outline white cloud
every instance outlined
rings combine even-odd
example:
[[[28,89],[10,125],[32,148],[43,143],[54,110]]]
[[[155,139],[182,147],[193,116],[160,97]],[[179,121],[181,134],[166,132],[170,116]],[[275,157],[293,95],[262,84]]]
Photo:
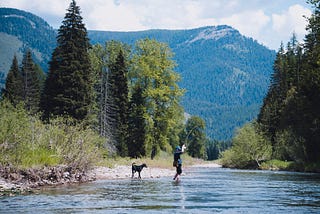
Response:
[[[61,16],[61,12],[63,12],[64,13],[69,3],[67,1],[59,0],[55,1],[41,0],[43,1],[35,0],[1,0],[0,6],[17,8],[20,9],[37,13],[39,12],[42,13],[49,13],[50,15],[54,15]]]
[[[272,21],[273,25],[272,26],[273,30],[279,34],[284,35],[289,33],[287,32],[294,32],[298,34],[298,35],[302,35],[306,33],[305,28],[307,24],[307,20],[302,16],[305,16],[310,17],[311,13],[310,9],[305,8],[300,5],[294,5],[290,7],[289,6],[288,10],[280,14],[273,14],[272,17]]]
[[[300,0],[270,0],[266,1],[248,0],[144,0],[76,0],[77,4],[81,7],[82,15],[87,28],[91,30],[108,30],[127,31],[151,29],[187,29],[204,26],[223,24],[231,25],[245,35],[253,38],[272,48],[277,49],[281,41],[286,42],[292,31],[298,33],[298,37],[303,38],[306,22],[302,15],[310,15],[311,13],[304,2]],[[12,7],[28,11],[42,17],[56,29],[60,26],[64,16],[71,0],[0,0],[0,7]]]
[[[112,1],[107,1],[99,0],[102,2],[96,2],[96,4],[92,4],[92,2],[84,1],[81,7],[82,14],[84,18],[84,22],[85,22],[88,29],[101,30],[108,30],[123,31],[138,30],[146,28],[141,24],[140,16],[133,11],[132,9],[121,4],[110,2]]]
[[[268,24],[271,20],[270,17],[265,14],[263,10],[259,10],[255,11],[247,11],[240,13],[232,15],[232,16],[220,19],[219,22],[221,24],[227,24],[237,29],[243,34],[247,36],[255,38],[259,38],[263,30]]]

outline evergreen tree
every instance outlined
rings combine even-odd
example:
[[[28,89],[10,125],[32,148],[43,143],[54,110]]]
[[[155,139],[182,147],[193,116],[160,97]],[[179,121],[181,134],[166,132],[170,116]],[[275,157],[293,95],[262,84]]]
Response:
[[[13,59],[11,67],[8,73],[6,81],[5,88],[3,91],[3,97],[8,99],[13,105],[16,105],[23,100],[23,81],[20,69],[19,68],[18,61],[16,55],[15,55]]]
[[[115,138],[116,144],[118,151],[121,156],[128,156],[128,110],[129,106],[128,91],[128,82],[127,78],[128,74],[128,69],[125,60],[124,55],[122,50],[120,49],[117,57],[114,63],[109,64],[109,76],[108,81],[110,85],[110,95],[112,98],[114,108],[110,117],[113,118],[113,128],[115,132]]]
[[[266,133],[272,144],[272,152],[273,158],[288,160],[293,159],[292,155],[290,155],[288,151],[291,146],[290,144],[296,144],[288,139],[286,144],[280,143],[284,140],[279,139],[279,137],[284,135],[281,133],[294,125],[294,124],[298,123],[297,118],[297,96],[301,72],[301,64],[302,50],[296,39],[295,35],[293,35],[285,50],[282,43],[274,64],[274,72],[272,76],[270,87],[266,97],[265,97],[263,105],[258,116],[258,121],[260,124],[260,128]]]
[[[304,49],[297,42],[294,35],[287,46],[287,50],[279,52],[275,64],[275,74],[273,75],[272,84],[259,115],[258,120],[263,126],[267,132],[272,142],[273,150],[273,158],[289,159],[301,162],[316,162],[320,160],[320,144],[318,139],[320,138],[320,107],[320,77],[319,72],[320,66],[319,62],[320,54],[320,0],[309,0],[314,8],[314,12],[309,19],[309,23],[307,27],[308,33],[305,38]]]
[[[72,0],[62,23],[58,31],[57,42],[57,46],[54,51],[50,63],[49,73],[44,88],[44,95],[42,101],[42,106],[44,113],[44,115],[47,119],[51,114],[56,115],[69,115],[77,120],[92,119],[91,111],[93,107],[95,97],[93,84],[94,85],[89,55],[88,51],[90,47],[87,31],[80,15],[80,9],[76,4],[75,0]]]
[[[39,71],[32,58],[31,51],[27,50],[23,58],[22,63],[22,69],[21,69],[23,80],[23,99],[25,104],[25,108],[32,113],[36,113],[39,109],[40,100],[41,92],[41,83]]]
[[[275,145],[275,139],[276,131],[278,130],[280,121],[280,115],[282,107],[283,100],[285,99],[286,93],[286,84],[284,84],[287,70],[286,63],[285,51],[282,43],[276,57],[273,68],[274,72],[272,75],[271,82],[268,93],[264,100],[263,105],[258,116],[258,123],[262,124],[262,128],[267,132],[269,136],[273,146]]]
[[[137,87],[133,88],[132,97],[130,102],[129,113],[129,139],[128,146],[129,156],[133,158],[146,156],[148,150],[146,142],[146,123],[145,118],[144,118],[146,113],[145,100],[142,93],[144,93],[139,85]]]
[[[308,155],[305,161],[308,162],[313,162],[320,161],[320,122],[320,65],[319,61],[320,55],[320,0],[310,0],[310,2],[314,8],[314,11],[312,15],[309,19],[309,23],[306,29],[308,32],[305,38],[303,61],[303,67],[301,71],[299,89],[297,97],[300,99],[297,102],[297,123],[293,126],[295,134],[296,133],[305,140],[304,146]]]
[[[219,159],[223,151],[224,151],[230,148],[232,143],[232,141],[223,141],[211,140],[207,139],[206,146],[207,159],[210,160],[214,160]]]

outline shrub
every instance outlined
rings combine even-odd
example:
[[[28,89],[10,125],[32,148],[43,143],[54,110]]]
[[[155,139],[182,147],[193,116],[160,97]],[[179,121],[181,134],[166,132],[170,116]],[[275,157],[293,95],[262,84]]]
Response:
[[[274,160],[270,160],[265,162],[261,164],[260,168],[266,170],[290,170],[293,164],[293,162],[291,161],[284,161],[278,160],[272,159]]]
[[[102,138],[92,130],[80,124],[74,124],[69,118],[57,118],[52,120],[47,124],[43,124],[39,118],[35,116],[30,116],[24,109],[22,104],[15,108],[8,101],[0,101],[0,165],[9,165],[15,167],[23,167],[25,168],[37,166],[48,166],[61,164],[66,165],[80,169],[87,170],[101,158],[101,153],[104,151],[103,146],[106,140]]]
[[[259,133],[257,126],[255,122],[247,124],[237,131],[237,133],[233,140],[233,144],[231,148],[222,153],[221,164],[226,167],[241,168],[253,167],[255,168],[259,167],[262,161],[268,160],[271,156],[272,148],[271,143],[266,140],[263,135]]]

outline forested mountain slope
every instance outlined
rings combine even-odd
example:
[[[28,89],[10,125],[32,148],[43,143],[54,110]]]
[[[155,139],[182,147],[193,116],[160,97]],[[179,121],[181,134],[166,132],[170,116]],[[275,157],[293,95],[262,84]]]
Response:
[[[275,56],[275,52],[266,48],[250,38],[244,37],[236,30],[228,26],[213,26],[187,30],[153,30],[134,32],[121,32],[89,31],[89,37],[92,44],[103,44],[109,40],[118,40],[133,45],[135,41],[146,37],[155,39],[159,41],[168,43],[175,54],[174,59],[177,63],[176,71],[182,75],[180,86],[186,89],[186,93],[182,101],[186,112],[193,115],[198,115],[205,119],[207,127],[207,133],[210,138],[221,140],[231,139],[235,128],[256,117],[267,90]],[[15,53],[20,57],[26,48],[30,48],[34,54],[35,60],[46,72],[52,51],[56,44],[56,32],[42,19],[30,13],[14,9],[0,8],[0,83],[3,87],[5,75],[8,71]]]
[[[207,127],[207,132],[210,137],[214,139],[223,140],[230,139],[234,132],[235,128],[241,126],[244,122],[249,121],[256,117],[268,87],[273,63],[275,56],[275,52],[261,45],[256,41],[250,38],[245,37],[236,30],[228,26],[211,26],[202,28],[187,30],[152,30],[136,32],[111,32],[89,31],[89,36],[93,44],[98,43],[102,44],[107,40],[118,40],[132,45],[136,40],[147,37],[155,39],[169,44],[175,54],[175,59],[178,65],[176,71],[180,73],[182,77],[180,86],[186,89],[186,93],[183,99],[183,105],[188,113],[201,116],[205,119]]]
[[[9,8],[0,8],[0,45],[1,49],[0,54],[0,71],[5,73],[9,70],[14,54],[21,60],[24,52],[29,48],[32,51],[34,59],[42,68],[43,70],[47,71],[48,67],[48,62],[51,56],[52,51],[56,44],[56,33],[52,27],[45,21],[41,18],[30,13],[23,11],[15,9]]]

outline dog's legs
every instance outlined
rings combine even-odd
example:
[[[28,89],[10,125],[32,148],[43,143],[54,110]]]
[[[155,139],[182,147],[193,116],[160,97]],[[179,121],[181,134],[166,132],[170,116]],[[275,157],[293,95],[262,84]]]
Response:
[[[140,180],[141,178],[140,171],[138,171],[139,177]]]

